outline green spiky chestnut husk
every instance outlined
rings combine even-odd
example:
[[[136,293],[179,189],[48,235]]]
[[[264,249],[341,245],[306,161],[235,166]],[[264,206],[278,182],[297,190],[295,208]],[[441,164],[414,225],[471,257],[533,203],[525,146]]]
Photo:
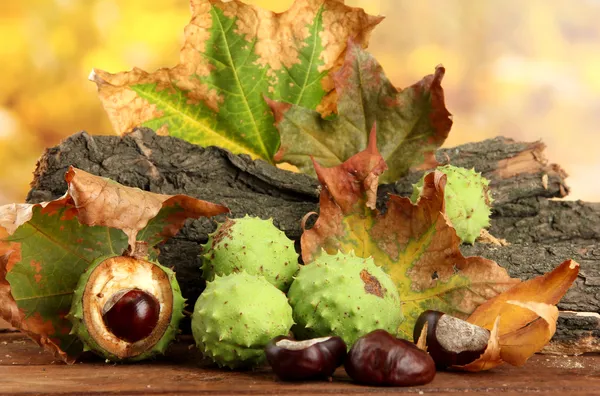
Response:
[[[275,287],[264,278],[243,272],[222,276],[216,276],[214,281],[208,283],[205,290],[196,302],[192,318],[192,332],[197,345],[203,354],[221,367],[228,367],[232,369],[253,367],[266,362],[264,348],[271,339],[277,336],[288,334],[293,323],[292,310],[284,293]]]
[[[457,167],[450,165],[445,165],[435,169],[447,175],[447,181],[444,192],[446,216],[452,224],[462,242],[473,244],[479,236],[482,230],[490,226],[491,205],[493,201],[488,187],[489,181],[474,170]],[[413,193],[410,199],[415,203],[420,197],[424,181],[424,176],[419,182],[413,185]]]
[[[220,224],[215,232],[209,235],[207,243],[203,247],[202,264],[203,276],[206,281],[211,281],[215,279],[215,275],[221,276],[242,271],[252,275],[262,276],[282,291],[286,292],[299,268],[298,261],[298,255],[295,251],[293,241],[287,238],[283,232],[274,226],[272,219],[264,220],[257,217],[246,216],[242,218],[232,219],[226,219],[224,223]]]
[[[169,344],[175,339],[183,312],[185,302],[173,271],[157,263],[136,258],[121,256],[113,256],[96,259],[81,277],[74,293],[70,312],[67,316],[73,325],[71,333],[76,335],[84,343],[84,350],[93,352],[113,362],[140,361],[165,352]],[[103,310],[115,295],[131,289],[141,290],[159,300],[160,308],[157,324],[147,337],[132,343],[116,337],[107,327],[103,319]]]
[[[333,256],[323,252],[317,259],[301,268],[289,290],[288,297],[293,310],[293,318],[296,323],[291,330],[298,339],[307,339],[335,335],[341,337],[350,348],[358,338],[376,329],[383,329],[395,335],[402,320],[399,294],[393,281],[383,270],[376,265],[371,257],[365,259],[355,256],[353,252],[346,254],[339,252]]]

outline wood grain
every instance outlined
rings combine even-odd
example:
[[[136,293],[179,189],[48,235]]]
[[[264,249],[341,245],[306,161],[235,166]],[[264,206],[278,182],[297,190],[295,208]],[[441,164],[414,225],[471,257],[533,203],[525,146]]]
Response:
[[[110,395],[117,394],[140,395],[196,394],[203,395],[330,395],[334,394],[367,395],[386,393],[401,393],[445,395],[467,393],[514,395],[526,393],[541,393],[547,395],[598,395],[600,391],[600,355],[571,357],[535,355],[522,369],[504,365],[488,372],[476,373],[457,373],[439,372],[432,383],[422,387],[400,388],[384,388],[360,386],[352,383],[342,368],[337,370],[332,382],[285,383],[276,380],[269,367],[253,371],[235,372],[208,367],[186,344],[180,344],[171,349],[166,357],[149,363],[122,365],[108,364],[96,358],[90,358],[81,363],[69,366],[58,362],[20,334],[0,334],[0,394],[27,395]]]

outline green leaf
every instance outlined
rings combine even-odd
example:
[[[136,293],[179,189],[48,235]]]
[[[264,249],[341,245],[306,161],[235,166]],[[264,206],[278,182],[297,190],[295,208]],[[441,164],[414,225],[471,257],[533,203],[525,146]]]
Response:
[[[102,256],[123,254],[128,244],[128,238],[122,230],[82,225],[73,214],[74,208],[70,206],[56,207],[52,205],[45,208],[35,206],[30,220],[18,228],[6,241],[18,244],[20,260],[13,263],[6,273],[6,279],[10,284],[13,298],[22,314],[25,327],[30,331],[43,334],[48,337],[63,351],[73,357],[82,351],[82,346],[75,336],[70,335],[71,324],[65,317],[71,307],[71,297],[81,275],[94,260]]]
[[[123,134],[140,125],[152,128],[160,134],[169,134],[203,146],[216,145],[226,148],[235,153],[243,153],[271,162],[279,146],[279,135],[274,125],[274,118],[263,96],[316,109],[330,89],[331,83],[328,72],[343,55],[348,38],[355,37],[365,46],[369,33],[382,18],[368,16],[360,9],[348,7],[336,0],[297,0],[287,12],[277,14],[238,1],[200,0],[192,2],[192,20],[186,28],[186,40],[181,52],[180,64],[170,69],[161,69],[151,74],[138,69],[116,74],[95,70],[91,77],[98,85],[100,98],[117,132]]]
[[[375,59],[358,44],[350,42],[343,67],[333,76],[338,99],[338,115],[326,120],[314,109],[273,100],[269,102],[276,118],[281,137],[281,146],[275,157],[276,162],[289,162],[304,172],[314,174],[310,156],[316,159],[324,166],[336,166],[367,147],[368,135],[373,126],[377,125],[378,147],[389,168],[382,176],[382,182],[393,182],[408,172],[409,168],[433,161],[433,152],[446,140],[452,124],[449,112],[445,107],[441,82],[445,71],[443,67],[437,67],[435,72],[412,86],[400,91],[392,85]]]
[[[66,316],[71,308],[72,295],[82,274],[96,260],[121,255],[126,252],[144,258],[148,249],[176,234],[188,218],[208,217],[228,212],[226,207],[182,195],[171,196],[151,193],[135,188],[125,187],[109,179],[98,177],[71,167],[65,175],[68,186],[68,194],[54,201],[38,204],[14,204],[0,207],[0,316],[30,336],[33,340],[65,361],[70,362],[82,351],[82,344],[70,334],[71,324]],[[150,249],[149,254],[156,259],[156,250]]]
[[[412,340],[412,332],[416,319],[424,310],[431,309],[442,311],[464,319],[480,304],[513,286],[518,280],[511,279],[505,270],[492,261],[479,257],[464,257],[459,250],[460,241],[455,231],[448,223],[443,212],[445,177],[441,172],[430,173],[426,178],[421,198],[415,206],[408,198],[390,195],[385,214],[374,209],[379,175],[387,168],[376,147],[375,134],[372,134],[367,148],[336,167],[326,169],[315,163],[316,172],[323,187],[321,191],[319,216],[313,228],[304,231],[301,238],[302,257],[305,263],[310,263],[324,250],[331,254],[340,250],[347,253],[352,250],[360,257],[373,257],[376,264],[382,267],[391,277],[398,287],[404,320],[399,329],[399,336]]]

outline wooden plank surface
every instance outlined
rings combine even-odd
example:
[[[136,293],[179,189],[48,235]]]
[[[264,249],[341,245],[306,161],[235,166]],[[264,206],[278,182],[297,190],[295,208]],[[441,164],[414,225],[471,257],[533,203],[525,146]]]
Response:
[[[164,395],[168,394],[233,395],[330,395],[334,394],[367,395],[382,393],[400,393],[449,395],[458,393],[516,395],[539,393],[546,395],[600,395],[600,355],[572,357],[540,355],[534,356],[522,369],[505,365],[488,372],[476,373],[438,373],[434,381],[426,386],[407,388],[384,388],[359,386],[352,383],[342,368],[338,369],[332,382],[318,382],[286,383],[277,381],[268,368],[244,372],[235,372],[207,367],[198,354],[186,344],[178,344],[162,359],[142,364],[117,365],[105,362],[94,357],[87,357],[83,362],[68,366],[58,362],[19,333],[0,333],[0,394],[35,395]]]

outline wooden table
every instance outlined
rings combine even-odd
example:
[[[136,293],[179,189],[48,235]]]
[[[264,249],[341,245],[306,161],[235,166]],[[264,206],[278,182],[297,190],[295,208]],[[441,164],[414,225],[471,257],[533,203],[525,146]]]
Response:
[[[505,365],[488,372],[476,373],[438,373],[434,381],[426,386],[410,388],[385,388],[358,386],[352,383],[342,368],[338,369],[332,382],[285,383],[276,380],[270,370],[266,368],[247,372],[234,372],[204,367],[198,354],[186,344],[175,345],[165,357],[152,362],[123,365],[107,363],[97,358],[89,358],[83,362],[68,366],[56,360],[19,333],[0,333],[0,394],[35,395],[164,395],[168,394],[253,395],[263,394],[274,395],[334,395],[338,394],[361,395],[385,393],[402,393],[447,395],[459,393],[498,395],[520,395],[532,393],[548,395],[600,395],[600,355],[572,357],[536,355],[521,369]]]

